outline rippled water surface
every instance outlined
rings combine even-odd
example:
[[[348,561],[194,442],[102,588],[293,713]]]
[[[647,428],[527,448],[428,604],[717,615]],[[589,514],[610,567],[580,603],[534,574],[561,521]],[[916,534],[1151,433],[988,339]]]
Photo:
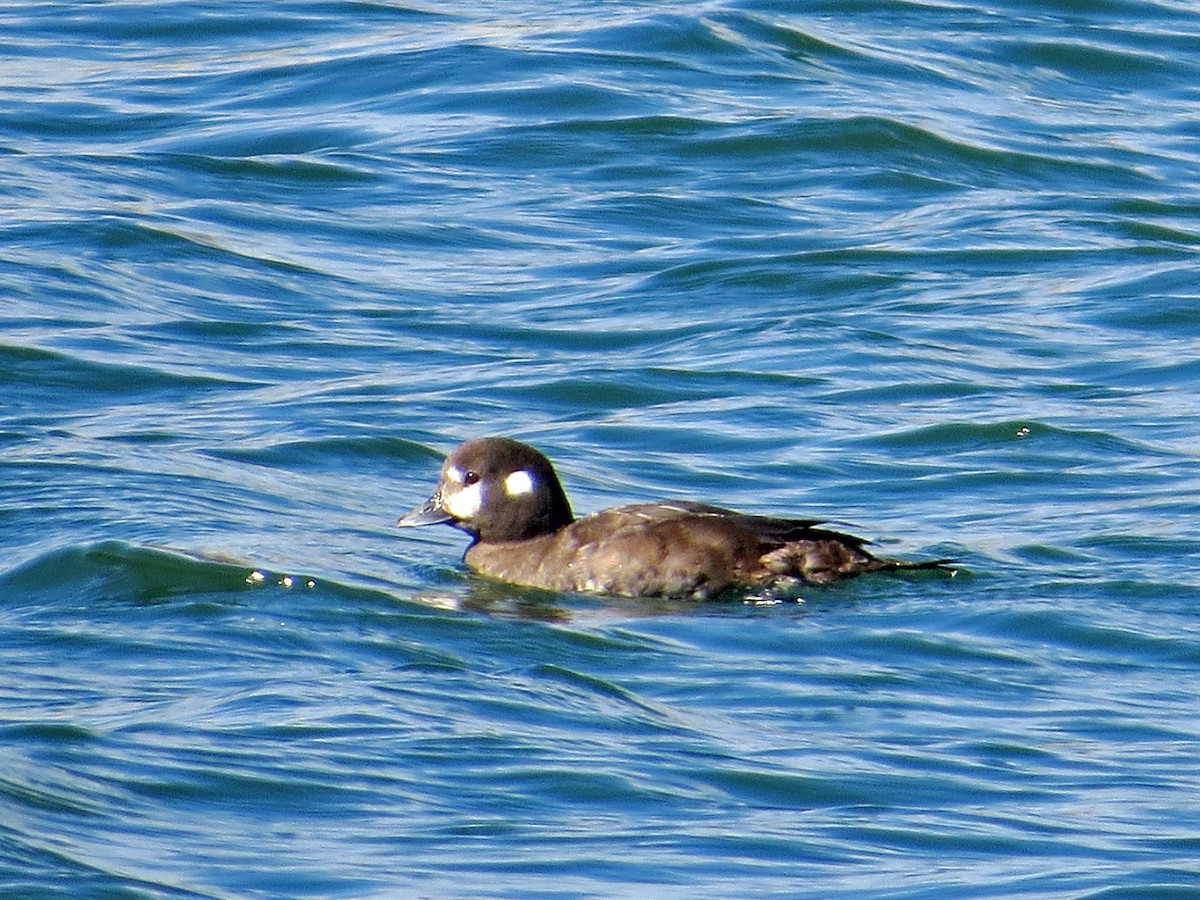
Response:
[[[0,646],[0,894],[25,897],[647,897],[807,896],[1136,898],[1200,894],[1200,276],[1200,10],[1184,2],[802,2],[389,4],[115,2],[14,4],[0,12]],[[465,537],[449,529],[399,533],[394,518],[429,495],[442,454],[464,438],[497,432],[530,441],[554,458],[577,509],[683,496],[752,511],[834,519],[902,558],[956,557],[958,575],[876,576],[804,592],[795,602],[664,603],[555,596],[481,583],[460,566]]]

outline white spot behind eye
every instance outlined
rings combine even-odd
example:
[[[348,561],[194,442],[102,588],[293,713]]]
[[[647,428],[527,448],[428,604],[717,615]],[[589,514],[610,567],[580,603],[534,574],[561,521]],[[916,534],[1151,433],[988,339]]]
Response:
[[[504,483],[506,493],[511,496],[517,496],[532,493],[534,489],[534,479],[528,471],[524,470],[518,470],[508,475],[505,480]]]
[[[443,499],[442,508],[456,518],[466,520],[473,518],[479,511],[483,504],[483,482],[477,482],[451,493]]]

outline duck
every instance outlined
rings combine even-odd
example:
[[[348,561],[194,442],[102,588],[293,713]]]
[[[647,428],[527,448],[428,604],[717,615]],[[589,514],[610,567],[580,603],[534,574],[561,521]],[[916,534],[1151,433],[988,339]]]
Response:
[[[823,520],[753,515],[695,502],[677,501],[623,505],[576,518],[552,463],[534,447],[506,437],[487,437],[464,442],[445,459],[436,488],[426,503],[401,516],[396,524],[403,528],[446,524],[466,532],[472,539],[462,559],[470,570],[488,579],[557,593],[705,600],[738,591],[772,595],[794,591],[799,585],[822,585],[871,573],[946,568],[951,560],[912,562],[875,556],[865,548],[866,539],[825,528]]]

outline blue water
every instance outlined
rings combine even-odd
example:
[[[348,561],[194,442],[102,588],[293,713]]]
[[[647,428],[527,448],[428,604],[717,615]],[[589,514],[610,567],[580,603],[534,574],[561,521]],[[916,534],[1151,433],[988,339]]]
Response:
[[[15,4],[0,12],[0,891],[15,897],[1022,897],[1200,897],[1200,8],[1186,2],[776,2],[200,3]],[[428,497],[443,452],[484,433],[519,436],[553,458],[580,513],[623,502],[686,497],[751,511],[831,518],[872,539],[888,556],[958,558],[958,575],[876,576],[804,592],[795,603],[662,603],[554,596],[477,582],[460,565],[464,536],[449,529],[398,532],[395,517]]]

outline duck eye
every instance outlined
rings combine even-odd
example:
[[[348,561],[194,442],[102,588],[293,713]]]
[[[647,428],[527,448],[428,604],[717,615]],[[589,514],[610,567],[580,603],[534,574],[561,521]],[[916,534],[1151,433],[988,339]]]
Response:
[[[469,471],[465,473],[463,480],[464,485],[469,486],[475,484],[480,480],[480,474],[474,471]]]

